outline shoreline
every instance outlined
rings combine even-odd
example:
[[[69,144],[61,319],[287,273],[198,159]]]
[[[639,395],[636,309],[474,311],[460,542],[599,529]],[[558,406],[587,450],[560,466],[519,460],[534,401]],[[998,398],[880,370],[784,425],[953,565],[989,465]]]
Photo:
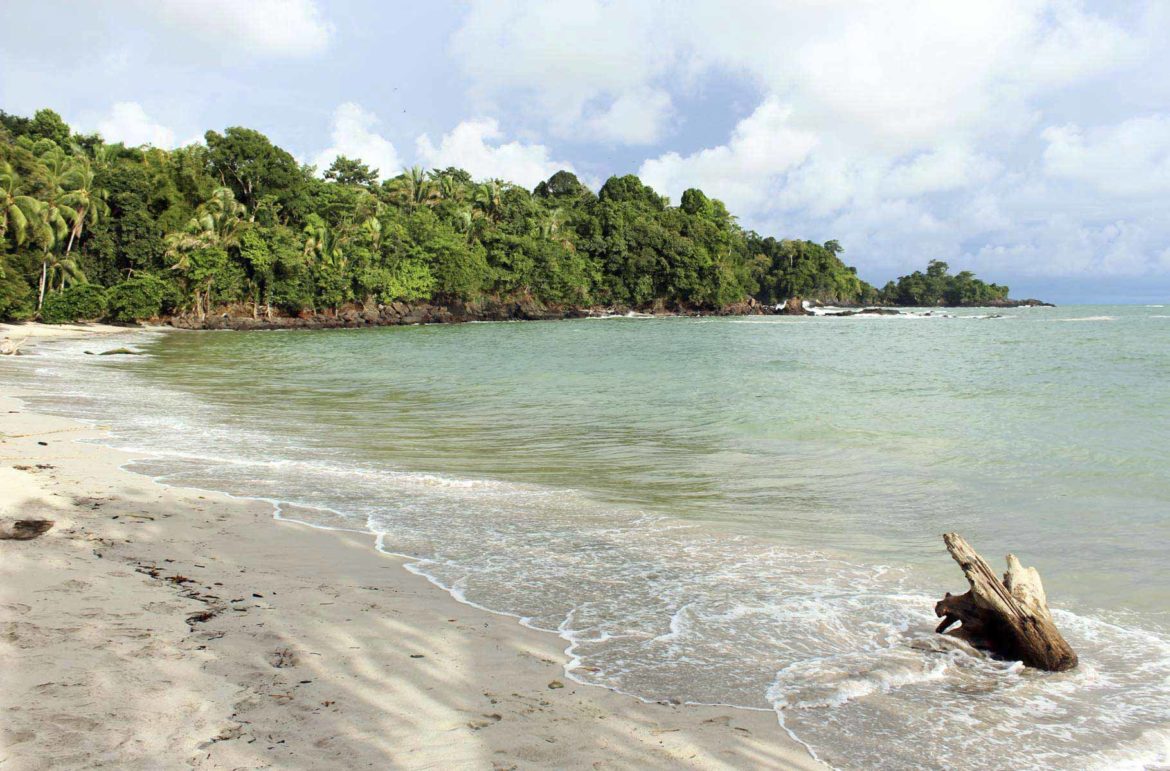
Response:
[[[162,484],[123,468],[134,456],[87,440],[101,439],[102,428],[27,411],[17,397],[0,395],[0,511],[5,516],[47,514],[57,525],[34,541],[0,541],[4,587],[0,613],[10,670],[0,703],[0,761],[12,768],[116,766],[122,768],[330,767],[566,767],[819,768],[802,746],[788,736],[773,713],[726,707],[652,703],[567,678],[561,638],[457,600],[409,567],[409,560],[379,551],[375,534],[327,529],[275,516],[268,502]]]
[[[668,308],[661,306],[632,307],[628,306],[546,306],[540,303],[488,301],[477,303],[434,304],[397,302],[370,309],[351,306],[332,314],[320,312],[301,316],[256,317],[228,309],[202,319],[180,316],[168,317],[160,321],[162,326],[190,330],[230,330],[234,331],[350,328],[518,321],[557,321],[590,318],[667,318],[836,315],[897,315],[915,306],[840,304],[794,298],[774,306],[750,299],[718,308]],[[949,305],[929,306],[935,310],[973,309],[982,308],[996,310],[1026,307],[1056,307],[1052,304],[1033,299],[1000,301],[989,305]],[[812,308],[838,308],[839,313],[815,314]]]
[[[29,337],[61,337],[124,332],[140,329],[203,331],[259,331],[367,328],[376,327],[518,321],[554,321],[593,318],[681,318],[747,316],[823,316],[898,315],[909,309],[927,308],[931,310],[983,309],[994,310],[1057,306],[1034,299],[1000,301],[986,305],[950,305],[928,306],[837,304],[793,298],[774,307],[752,300],[713,309],[686,308],[576,307],[546,306],[538,303],[498,302],[437,304],[396,302],[369,310],[351,306],[332,314],[321,312],[298,316],[278,315],[267,317],[254,317],[235,308],[224,309],[203,319],[187,316],[166,316],[152,321],[121,324],[78,322],[67,324],[49,324],[37,321],[0,322],[0,341],[6,336],[20,342],[22,333]],[[814,308],[835,308],[835,313],[814,313]]]

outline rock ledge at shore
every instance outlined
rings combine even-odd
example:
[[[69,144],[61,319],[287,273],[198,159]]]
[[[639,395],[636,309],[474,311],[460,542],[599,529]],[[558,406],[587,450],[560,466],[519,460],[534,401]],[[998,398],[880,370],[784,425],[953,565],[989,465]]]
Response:
[[[350,307],[334,312],[305,313],[298,316],[255,316],[238,307],[202,319],[192,316],[178,316],[162,319],[163,324],[182,329],[232,330],[319,329],[494,321],[541,321],[622,316],[736,316],[759,315],[815,315],[808,307],[820,307],[821,303],[794,297],[774,306],[760,303],[753,299],[716,309],[651,307],[646,309],[621,306],[596,306],[588,307],[545,305],[534,301],[505,301],[491,300],[470,303],[456,302],[445,304],[395,302],[370,308]],[[839,313],[821,315],[897,315],[898,309],[890,306],[838,306],[849,309]],[[1053,307],[1048,303],[1032,299],[998,301],[985,307],[1002,308],[1040,306]]]

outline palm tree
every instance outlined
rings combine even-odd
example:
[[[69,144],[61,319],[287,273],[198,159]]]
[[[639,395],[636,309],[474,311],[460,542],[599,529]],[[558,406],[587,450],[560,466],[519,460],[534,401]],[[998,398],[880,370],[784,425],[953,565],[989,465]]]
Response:
[[[43,149],[37,157],[48,179],[50,187],[62,188],[66,175],[72,166],[73,159],[59,146],[50,143],[48,147]]]
[[[539,214],[537,222],[537,232],[540,237],[559,243],[568,250],[572,251],[576,249],[571,241],[562,230],[566,217],[565,212],[562,208],[556,207]]]
[[[68,286],[87,283],[87,278],[76,262],[68,258],[56,255],[50,255],[48,262],[47,285],[50,291],[59,291],[64,289]]]
[[[191,230],[191,223],[188,223],[188,229],[169,233],[165,238],[166,256],[174,261],[170,269],[184,274],[183,285],[192,292],[195,310],[201,318],[205,318],[204,302],[199,286],[192,287],[190,279],[186,277],[193,269],[192,257],[201,249],[214,246],[214,239],[212,235],[197,228]]]
[[[429,175],[433,183],[437,185],[437,195],[439,199],[458,203],[462,201],[465,195],[465,188],[453,175],[444,173],[434,169]]]
[[[331,227],[315,215],[305,227],[303,232],[305,236],[304,254],[315,263],[315,273],[321,287],[327,288],[320,295],[336,316],[338,305],[346,300],[348,294],[345,287],[350,282],[346,272],[349,266],[348,245],[355,233],[352,226]]]
[[[361,231],[369,240],[376,250],[379,248],[381,243],[382,227],[381,222],[377,216],[371,215],[360,222],[359,227]]]
[[[385,205],[373,195],[367,194],[357,202],[352,215],[352,222],[356,223],[358,233],[365,236],[376,250],[380,247],[382,234],[382,224],[380,218],[385,209]]]
[[[434,206],[439,200],[439,193],[433,181],[428,178],[428,174],[418,165],[405,171],[393,181],[394,194],[396,199],[407,206],[412,211],[419,206]]]
[[[469,244],[473,239],[474,233],[477,220],[471,207],[467,206],[462,206],[456,213],[456,226],[459,231],[467,235]]]
[[[95,185],[96,174],[90,162],[83,157],[75,157],[64,175],[62,187],[67,191],[61,201],[70,206],[76,211],[65,252],[69,254],[75,242],[81,235],[85,225],[95,225],[111,212],[105,198],[109,197],[107,191]]]
[[[196,211],[195,216],[188,222],[188,232],[207,234],[215,243],[226,248],[239,245],[239,238],[244,226],[244,218],[248,211],[245,205],[236,201],[233,191],[229,188],[222,186],[214,189],[210,197]]]
[[[244,227],[245,206],[237,202],[230,188],[218,186],[205,202],[200,205],[184,230],[168,234],[164,242],[167,248],[166,255],[175,261],[171,266],[172,270],[188,273],[193,269],[192,257],[200,250],[215,247],[226,249],[239,246],[241,233]],[[201,279],[205,283],[193,289],[195,307],[202,319],[210,309],[210,295],[215,276],[211,274]]]
[[[303,254],[332,269],[343,270],[349,264],[345,248],[349,239],[342,229],[331,228],[323,221],[316,221],[306,225],[303,231],[306,238]]]
[[[20,179],[9,163],[5,162],[0,165],[0,237],[5,237],[11,232],[15,246],[23,245],[27,238],[30,225],[36,222],[41,206],[40,202],[32,196],[18,194],[17,191],[20,187]]]
[[[41,199],[37,217],[30,223],[34,228],[36,239],[43,247],[42,268],[39,281],[37,306],[38,312],[43,305],[46,290],[53,290],[55,282],[63,288],[68,277],[80,272],[75,263],[70,262],[74,269],[64,270],[53,253],[77,221],[78,213],[67,201],[64,187],[74,167],[74,160],[54,143],[38,155],[45,182],[46,191]],[[54,275],[61,280],[55,281],[50,279],[50,265],[54,265]]]
[[[473,207],[490,220],[494,222],[498,220],[502,211],[502,197],[507,185],[498,179],[492,179],[476,186],[472,201]]]
[[[44,253],[42,259],[42,268],[38,290],[38,313],[42,306],[46,290],[52,290],[54,282],[49,278],[50,270],[54,268],[60,269],[62,264],[53,252],[70,230],[70,224],[76,220],[77,214],[73,209],[60,201],[60,190],[50,193],[50,199],[41,202],[37,225],[38,240],[44,245]],[[81,274],[73,260],[64,260],[76,270],[65,270],[64,275]],[[60,288],[64,288],[64,281],[60,281]]]

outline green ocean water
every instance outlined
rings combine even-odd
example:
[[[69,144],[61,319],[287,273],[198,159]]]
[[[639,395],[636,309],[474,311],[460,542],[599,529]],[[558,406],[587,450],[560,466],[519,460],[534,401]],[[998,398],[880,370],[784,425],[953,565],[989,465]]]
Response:
[[[82,343],[62,344],[12,371],[15,383],[44,390],[38,406],[84,418],[114,421],[113,443],[142,451],[136,469],[168,481],[273,499],[304,520],[380,531],[386,549],[418,558],[412,568],[465,600],[563,636],[575,660],[569,676],[643,696],[767,709],[816,755],[841,768],[944,767],[961,755],[975,768],[998,768],[1009,752],[1015,768],[1137,767],[1166,761],[1170,718],[1170,560],[1170,310],[1158,306],[934,311],[889,318],[628,318],[301,332],[167,334],[142,345],[150,355],[117,361],[82,355]],[[959,530],[996,565],[1008,550],[1040,569],[1053,607],[1084,662],[1075,674],[1047,676],[974,656],[931,635],[933,600],[965,587],[939,536]]]

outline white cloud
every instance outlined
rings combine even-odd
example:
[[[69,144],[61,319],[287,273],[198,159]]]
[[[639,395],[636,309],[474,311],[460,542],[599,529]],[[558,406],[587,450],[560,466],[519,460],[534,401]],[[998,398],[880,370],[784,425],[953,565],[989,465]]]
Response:
[[[175,133],[172,129],[153,120],[138,102],[118,102],[112,106],[108,114],[100,119],[96,125],[97,131],[107,142],[114,143],[120,142],[129,147],[148,145],[168,149],[176,146]]]
[[[588,128],[594,138],[605,141],[612,141],[627,144],[652,144],[660,139],[666,123],[673,112],[672,99],[668,93],[659,89],[647,88],[624,93],[611,103],[608,108],[588,119]]]
[[[1084,182],[1105,194],[1121,196],[1143,196],[1170,193],[1170,113],[1129,119],[1113,125],[1086,130],[1076,125],[1049,127],[1042,134],[1046,145],[1043,155],[1045,171],[1054,178]]]
[[[347,102],[338,106],[333,114],[331,130],[332,145],[318,154],[314,161],[319,173],[323,173],[339,155],[359,160],[378,170],[380,179],[393,177],[400,173],[403,164],[392,142],[376,132],[379,121],[374,114],[365,110],[358,104]]]
[[[504,137],[496,119],[484,118],[464,121],[442,137],[437,146],[426,133],[417,138],[416,147],[419,162],[427,167],[442,168],[453,166],[465,169],[478,179],[499,178],[531,188],[560,169],[571,170],[571,164],[551,160],[548,148],[540,144],[527,144],[516,141],[496,143]]]
[[[548,148],[540,144],[530,144],[517,141],[502,142],[504,135],[495,119],[482,118],[463,121],[435,142],[426,133],[417,137],[415,144],[415,162],[427,168],[460,167],[479,179],[499,178],[531,188],[560,169],[573,169],[569,163],[551,160]],[[348,102],[338,106],[333,114],[331,130],[331,146],[317,154],[313,161],[320,173],[327,169],[338,155],[360,160],[378,170],[381,180],[397,176],[409,162],[399,154],[391,141],[378,132],[379,118],[356,103]]]
[[[472,95],[486,113],[508,106],[549,127],[558,136],[573,137],[586,136],[603,140],[645,143],[661,136],[670,111],[668,98],[656,82],[671,66],[673,40],[662,34],[649,35],[662,24],[662,14],[669,10],[655,2],[611,2],[584,0],[568,3],[537,0],[482,0],[472,3],[462,25],[452,38],[451,49],[472,82]],[[634,119],[633,127],[617,123],[618,119]],[[639,97],[649,95],[650,104],[638,104]]]
[[[142,5],[173,26],[213,44],[229,43],[246,53],[295,57],[319,54],[328,47],[333,30],[314,0],[152,0]]]
[[[652,124],[624,136],[608,132],[607,114],[615,105],[646,106],[645,94],[664,94],[667,84],[682,92],[705,77],[745,75],[766,93],[792,106],[797,127],[829,132],[858,144],[895,152],[927,148],[945,133],[979,131],[1011,133],[1030,123],[1020,120],[1020,109],[1038,89],[1058,86],[1116,66],[1135,48],[1122,29],[1066,0],[987,0],[977,3],[941,3],[930,0],[829,0],[817,3],[744,0],[732,15],[721,0],[704,0],[668,5],[652,0],[615,3],[587,0],[571,4],[534,0],[476,0],[451,45],[480,98],[496,102],[518,99],[558,134],[588,139],[654,140],[663,135],[669,110],[648,110],[638,120]],[[1011,109],[1015,120],[1002,120],[1005,109]]]
[[[1161,234],[1148,223],[1122,219],[1096,224],[1086,224],[1069,215],[1056,214],[1044,221],[1030,224],[1013,232],[1009,242],[993,240],[978,249],[972,256],[974,262],[988,270],[1019,275],[1047,276],[1068,275],[1091,275],[1121,277],[1146,275],[1164,270],[1166,266],[1160,253],[1164,248]]]
[[[813,134],[790,127],[791,108],[781,105],[775,100],[768,100],[737,125],[727,145],[706,149],[684,157],[672,152],[643,162],[638,175],[659,192],[669,195],[677,202],[685,188],[698,187],[709,195],[721,199],[735,212],[748,210],[759,211],[773,193],[771,189],[773,179],[804,161],[816,146],[817,140]]]
[[[964,188],[976,183],[986,182],[997,175],[1001,169],[1001,164],[994,159],[975,152],[968,146],[955,143],[947,143],[920,154],[892,169],[884,182],[884,191],[890,196],[915,196]]]

